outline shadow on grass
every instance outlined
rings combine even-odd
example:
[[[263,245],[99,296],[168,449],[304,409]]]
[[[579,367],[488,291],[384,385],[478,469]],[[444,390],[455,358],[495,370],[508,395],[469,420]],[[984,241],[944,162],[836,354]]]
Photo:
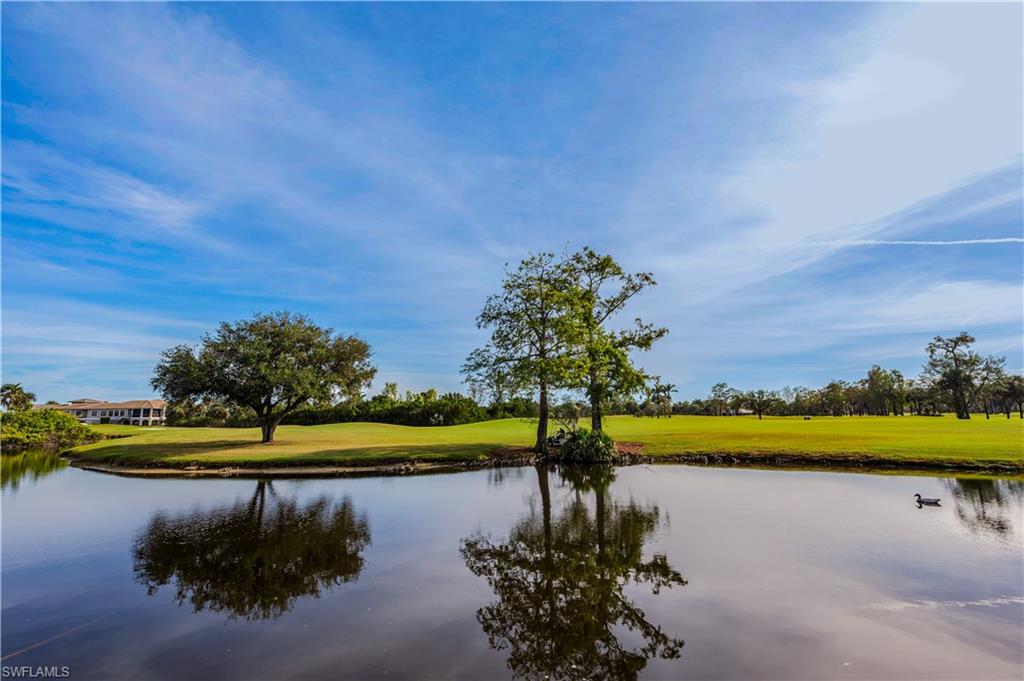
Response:
[[[246,466],[272,468],[304,466],[361,466],[388,465],[413,462],[463,462],[496,458],[514,458],[525,454],[525,449],[513,448],[501,443],[374,445],[363,447],[328,447],[300,453],[274,452],[274,444],[264,448],[256,442],[231,440],[187,443],[148,443],[114,444],[108,447],[70,453],[70,459],[80,463],[94,463],[122,466],[183,468],[193,465],[214,468]],[[258,448],[222,458],[215,457],[220,451],[245,447],[251,444]]]
[[[210,454],[221,450],[238,448],[253,444],[259,444],[258,440],[253,441],[225,440],[203,442],[165,443],[111,443],[110,445],[82,451],[72,451],[67,453],[67,457],[75,461],[120,464],[147,465],[158,463],[165,465],[171,463],[165,460],[171,457],[189,456],[200,457],[204,454]],[[189,462],[173,462],[174,465],[188,465]]]

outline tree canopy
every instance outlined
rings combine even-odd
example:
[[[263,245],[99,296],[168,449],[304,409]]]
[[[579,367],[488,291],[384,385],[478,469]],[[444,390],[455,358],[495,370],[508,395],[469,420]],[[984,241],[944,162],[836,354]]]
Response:
[[[984,389],[1002,377],[1005,359],[992,356],[984,357],[971,349],[976,339],[967,332],[961,332],[958,336],[946,338],[937,335],[927,347],[929,359],[924,368],[925,375],[933,380],[938,388],[948,395],[957,418],[970,419],[970,408]]]
[[[477,326],[492,331],[488,344],[470,354],[462,370],[476,392],[490,393],[495,399],[511,398],[527,388],[537,390],[539,410],[536,449],[545,453],[551,393],[555,389],[582,390],[588,397],[593,430],[601,430],[602,404],[613,394],[632,394],[643,387],[649,377],[630,361],[631,351],[648,349],[668,331],[636,319],[632,327],[625,329],[608,328],[613,318],[634,296],[655,283],[650,273],[627,274],[613,258],[586,247],[576,253],[558,258],[550,252],[527,256],[515,270],[506,270],[501,292],[488,298],[477,320]]]
[[[7,411],[12,412],[25,411],[31,408],[36,396],[34,393],[28,392],[22,387],[20,383],[7,383],[0,386],[0,405]]]
[[[571,312],[576,332],[573,371],[570,378],[570,386],[582,389],[589,399],[592,430],[600,431],[602,427],[602,405],[612,394],[629,395],[644,387],[649,377],[631,362],[630,353],[635,350],[649,350],[653,343],[667,334],[668,329],[648,324],[637,318],[631,328],[617,330],[608,328],[614,316],[621,311],[632,298],[656,283],[651,273],[628,274],[610,255],[599,254],[587,246],[566,259],[564,264],[572,281]]]
[[[565,385],[571,362],[572,320],[570,313],[572,298],[572,283],[564,266],[550,253],[541,253],[525,258],[515,270],[506,271],[501,292],[489,297],[477,319],[477,327],[490,329],[491,335],[486,346],[471,353],[463,366],[463,372],[472,380],[491,382],[493,376],[500,376],[509,385],[528,386],[537,390],[539,408],[535,449],[545,453],[550,406],[549,399],[551,389]]]
[[[150,384],[170,401],[176,403],[206,397],[223,400],[253,409],[261,429],[263,442],[272,442],[276,427],[286,415],[305,404],[328,401],[342,395],[358,395],[361,389],[368,385],[377,371],[369,362],[370,348],[366,342],[354,336],[335,335],[332,329],[319,327],[304,315],[278,312],[232,323],[222,322],[214,334],[204,336],[198,348],[182,344],[163,352]]]

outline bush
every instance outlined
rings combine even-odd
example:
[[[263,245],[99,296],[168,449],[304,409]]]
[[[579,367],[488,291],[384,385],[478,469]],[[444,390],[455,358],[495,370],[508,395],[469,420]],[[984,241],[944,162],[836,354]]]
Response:
[[[37,410],[9,413],[4,413],[0,427],[0,438],[5,452],[34,448],[67,448],[98,437],[96,433],[67,413],[52,409],[41,409]]]
[[[559,460],[565,463],[609,463],[615,460],[614,440],[603,431],[592,431],[586,428],[580,428],[570,434],[566,442],[560,447]]]

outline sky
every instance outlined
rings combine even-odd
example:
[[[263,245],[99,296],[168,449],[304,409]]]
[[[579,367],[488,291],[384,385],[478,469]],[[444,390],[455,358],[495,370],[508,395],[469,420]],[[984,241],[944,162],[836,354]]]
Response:
[[[1024,365],[1023,9],[1020,4],[75,4],[2,4],[2,376],[49,400],[146,398],[158,353],[178,343],[195,343],[219,322],[286,308],[371,344],[379,371],[374,390],[393,380],[404,390],[463,390],[459,369],[466,355],[487,338],[474,322],[486,296],[499,288],[504,268],[533,252],[592,248],[612,254],[630,271],[651,271],[659,284],[632,303],[618,324],[638,316],[671,330],[638,364],[676,386],[681,400],[703,395],[719,380],[742,389],[810,385],[861,377],[875,363],[916,375],[931,337],[969,330],[981,352],[1005,355],[1011,371]]]

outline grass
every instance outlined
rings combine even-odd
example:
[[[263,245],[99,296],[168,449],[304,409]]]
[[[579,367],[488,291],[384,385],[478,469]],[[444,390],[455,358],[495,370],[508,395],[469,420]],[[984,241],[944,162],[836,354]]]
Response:
[[[1024,420],[998,417],[959,421],[952,417],[881,417],[803,418],[707,417],[680,416],[658,419],[617,416],[606,420],[606,429],[616,440],[644,443],[644,453],[656,456],[688,454],[725,454],[751,459],[789,455],[819,458],[824,462],[842,460],[912,466],[929,462],[953,466],[1024,468]],[[494,449],[530,446],[536,425],[521,419],[506,419],[460,426],[423,428],[369,423],[350,423],[308,427],[281,426],[272,445],[259,444],[259,429],[195,428],[142,428],[112,425],[95,427],[106,435],[121,436],[76,448],[71,455],[79,461],[128,466],[260,466],[389,463],[403,461],[453,462],[485,459]]]

